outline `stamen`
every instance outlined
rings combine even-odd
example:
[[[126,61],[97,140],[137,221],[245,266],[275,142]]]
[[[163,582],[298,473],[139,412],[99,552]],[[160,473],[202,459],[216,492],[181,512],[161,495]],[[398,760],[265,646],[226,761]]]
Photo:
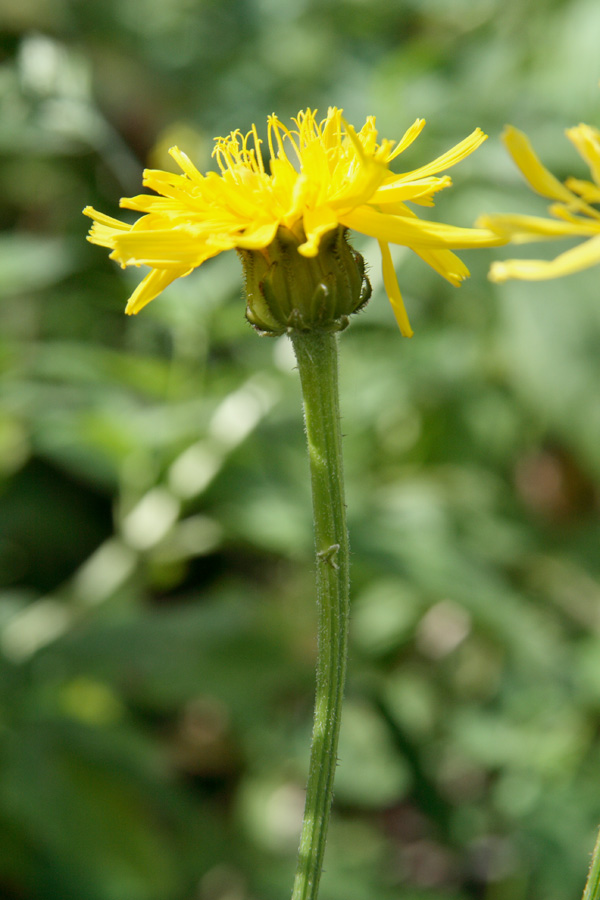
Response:
[[[251,129],[254,141],[255,149],[256,153],[255,154],[258,167],[261,174],[265,174],[264,164],[263,163],[261,147],[262,141],[258,136],[257,131],[255,124],[253,124]]]
[[[422,131],[426,123],[425,119],[421,119],[417,118],[413,124],[408,128],[392,153],[388,157],[388,162],[393,160],[412,144]]]
[[[277,119],[277,125],[278,129],[277,134],[277,138],[280,149],[284,156],[288,158],[283,145],[283,142],[279,134],[279,130],[287,137],[291,144],[297,157],[299,163],[301,164],[302,162],[301,154],[297,143],[293,136],[293,133]]]

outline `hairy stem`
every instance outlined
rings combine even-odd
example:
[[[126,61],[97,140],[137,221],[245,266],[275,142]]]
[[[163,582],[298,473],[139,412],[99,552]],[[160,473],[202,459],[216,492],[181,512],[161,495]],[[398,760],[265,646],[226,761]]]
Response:
[[[593,853],[587,880],[583,896],[583,900],[600,900],[600,834],[599,832],[596,842]]]
[[[349,547],[346,523],[338,391],[337,340],[335,335],[327,332],[293,332],[291,336],[301,380],[311,477],[315,535],[318,618],[318,650],[314,720],[306,802],[292,900],[316,900],[322,868],[332,799],[346,667],[349,611]]]

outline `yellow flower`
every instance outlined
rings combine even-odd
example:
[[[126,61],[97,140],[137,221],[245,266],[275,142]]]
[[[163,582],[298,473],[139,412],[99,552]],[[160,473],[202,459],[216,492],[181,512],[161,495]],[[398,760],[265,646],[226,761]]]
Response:
[[[566,134],[589,167],[593,181],[568,178],[563,185],[541,163],[526,136],[509,125],[503,135],[504,142],[518,167],[534,191],[554,201],[548,208],[554,219],[523,215],[486,215],[479,218],[476,224],[493,230],[516,243],[567,237],[583,237],[589,239],[551,260],[510,260],[493,263],[489,275],[491,280],[501,282],[511,278],[527,280],[541,280],[567,275],[600,263],[600,212],[592,204],[600,204],[600,131],[585,124],[566,130]]]
[[[480,129],[430,163],[399,175],[389,171],[389,165],[417,138],[425,123],[418,118],[398,143],[385,139],[378,143],[374,117],[369,117],[358,133],[342,117],[342,111],[331,107],[326,118],[318,122],[315,111],[299,112],[290,130],[273,114],[268,122],[269,171],[264,167],[261,143],[255,127],[245,136],[238,131],[216,140],[213,154],[220,170],[202,175],[183,152],[174,146],[169,152],[184,174],[145,170],[143,184],[158,194],[122,199],[121,206],[144,214],[132,226],[87,207],[83,212],[94,220],[88,240],[112,250],[111,257],[124,267],[146,265],[151,269],[130,298],[125,312],[135,314],[177,278],[186,275],[210,258],[228,249],[262,252],[265,256],[280,227],[290,230],[298,241],[297,252],[308,258],[317,256],[322,237],[336,228],[349,228],[378,239],[382,255],[384,284],[403,335],[413,335],[398,286],[388,244],[395,243],[409,247],[454,286],[470,274],[467,267],[450,249],[499,245],[506,240],[487,230],[455,227],[418,218],[405,201],[432,207],[434,193],[452,184],[448,175],[438,175],[473,152],[487,137]]]

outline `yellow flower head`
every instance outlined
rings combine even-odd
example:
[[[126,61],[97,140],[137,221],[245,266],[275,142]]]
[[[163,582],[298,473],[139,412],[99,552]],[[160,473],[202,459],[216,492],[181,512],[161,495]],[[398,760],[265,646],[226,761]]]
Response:
[[[526,136],[515,128],[508,126],[503,136],[504,142],[518,167],[534,191],[554,201],[548,208],[553,219],[522,215],[487,215],[479,218],[477,225],[491,229],[516,243],[567,237],[582,237],[588,239],[550,261],[542,260],[510,260],[493,263],[489,275],[491,281],[502,282],[511,278],[527,280],[543,280],[566,275],[600,263],[600,211],[591,204],[600,204],[600,131],[584,123],[567,130],[566,134],[589,167],[593,181],[568,178],[563,185],[540,162]]]
[[[505,239],[487,230],[455,227],[421,219],[406,205],[406,201],[432,207],[434,193],[452,184],[449,176],[440,174],[475,150],[487,136],[479,129],[431,163],[402,174],[393,174],[388,166],[417,138],[425,123],[418,118],[399,141],[379,140],[374,117],[369,117],[358,133],[342,117],[342,110],[330,108],[325,119],[318,122],[315,111],[300,112],[289,129],[273,114],[268,120],[269,169],[265,167],[261,145],[255,126],[246,136],[237,131],[216,140],[213,155],[221,172],[200,173],[186,155],[176,147],[169,151],[184,174],[145,170],[143,184],[158,194],[122,199],[121,206],[144,214],[132,226],[87,207],[84,212],[94,220],[88,240],[111,249],[111,256],[124,267],[146,265],[151,269],[130,298],[125,312],[135,314],[177,278],[186,275],[208,259],[228,249],[262,252],[265,256],[280,227],[290,230],[298,242],[297,252],[307,258],[318,256],[321,238],[341,225],[378,239],[382,254],[384,284],[403,335],[412,335],[387,244],[396,243],[410,247],[435,270],[455,286],[470,274],[467,267],[450,249],[503,244]]]

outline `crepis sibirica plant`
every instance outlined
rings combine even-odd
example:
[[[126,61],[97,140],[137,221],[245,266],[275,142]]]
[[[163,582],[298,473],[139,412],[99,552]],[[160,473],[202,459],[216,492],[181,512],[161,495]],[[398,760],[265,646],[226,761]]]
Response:
[[[316,900],[330,815],[346,667],[349,608],[349,548],[346,524],[337,377],[337,332],[347,326],[349,317],[367,303],[371,292],[362,257],[349,245],[349,232],[355,231],[377,239],[381,253],[384,285],[402,335],[413,335],[390,254],[389,244],[405,245],[455,287],[470,274],[454,250],[506,244],[508,222],[490,221],[490,227],[466,228],[419,217],[415,209],[433,206],[436,193],[452,185],[447,171],[477,149],[487,137],[479,128],[435,160],[405,172],[395,172],[404,151],[416,140],[426,122],[418,118],[398,141],[379,139],[374,116],[357,131],[344,120],[341,109],[331,108],[321,121],[311,109],[299,113],[288,127],[274,115],[269,118],[267,132],[268,163],[256,128],[216,139],[213,154],[218,170],[202,174],[178,147],[170,151],[181,172],[146,170],[143,185],[155,192],[121,200],[121,207],[142,214],[132,225],[87,207],[84,212],[94,220],[88,240],[106,248],[120,265],[150,268],[128,301],[126,312],[134,315],[172,283],[224,251],[237,250],[243,266],[247,318],[260,334],[288,335],[293,343],[302,386],[313,501],[319,626],[315,709],[306,801],[292,900]]]

